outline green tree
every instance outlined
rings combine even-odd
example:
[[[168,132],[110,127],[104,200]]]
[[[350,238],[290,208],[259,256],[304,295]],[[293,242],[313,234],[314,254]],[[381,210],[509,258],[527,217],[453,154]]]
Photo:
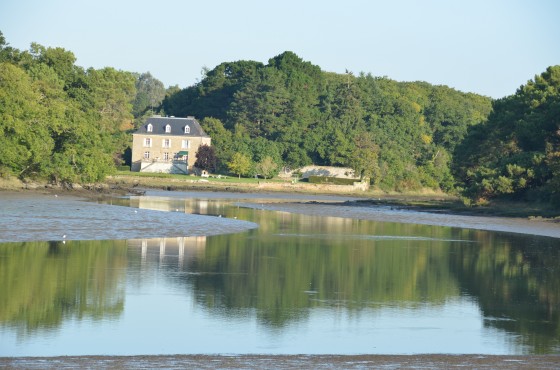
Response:
[[[266,156],[259,162],[255,166],[257,174],[258,174],[262,175],[265,179],[272,178],[278,174],[278,166],[270,156]]]
[[[493,102],[493,111],[485,124],[473,127],[466,138],[456,149],[455,156],[454,171],[464,190],[464,194],[477,201],[485,201],[492,198],[505,196],[517,199],[539,199],[546,202],[554,201],[557,181],[556,156],[558,149],[558,132],[560,128],[560,66],[552,66],[517,90],[515,94]]]
[[[47,112],[41,104],[41,96],[26,73],[22,69],[7,63],[0,63],[0,172],[15,175],[22,178],[40,176],[44,169],[54,145],[48,130]]]
[[[163,83],[151,75],[149,71],[138,75],[135,83],[136,91],[136,95],[134,99],[132,111],[133,115],[137,118],[147,113],[153,113],[154,109],[159,107],[166,95],[166,90]]]
[[[361,180],[368,178],[375,183],[379,181],[377,178],[379,174],[378,156],[379,148],[375,143],[370,133],[364,133],[364,134],[356,136],[354,140],[354,149],[352,153],[351,160],[352,167]]]
[[[250,158],[246,155],[242,153],[237,152],[233,154],[231,159],[228,163],[228,167],[231,172],[238,175],[238,177],[245,176],[249,175],[252,167],[252,162]]]
[[[212,139],[212,147],[214,148],[217,164],[217,171],[227,171],[227,163],[229,162],[235,151],[233,145],[233,137],[232,133],[226,129],[220,120],[208,116],[201,121],[201,125],[204,130]]]
[[[278,134],[282,125],[285,120],[284,116],[288,99],[288,95],[282,83],[282,76],[277,70],[269,68],[262,68],[254,78],[249,81],[238,91],[234,95],[234,100],[231,105],[230,113],[231,119],[245,127],[251,138],[262,136],[273,140]]]
[[[0,63],[5,62],[12,62],[16,60],[18,55],[19,55],[19,51],[9,46],[9,44],[6,40],[2,32],[0,30]]]
[[[55,182],[90,182],[103,180],[106,175],[113,172],[116,164],[121,162],[119,155],[128,144],[128,138],[123,131],[131,127],[131,103],[135,95],[134,74],[109,68],[85,70],[75,64],[76,59],[73,53],[61,48],[49,48],[33,43],[29,52],[20,52],[11,48],[6,55],[6,43],[3,39],[0,51],[3,55],[0,70],[0,114],[2,118],[0,128],[3,132],[0,144],[2,157],[0,164],[1,171],[13,174],[22,178],[33,177],[49,179]]]

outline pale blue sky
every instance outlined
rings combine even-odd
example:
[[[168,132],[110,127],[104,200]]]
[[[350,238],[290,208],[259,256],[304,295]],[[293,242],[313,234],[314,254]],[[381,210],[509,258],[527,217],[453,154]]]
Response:
[[[181,88],[191,85],[201,78],[201,69],[205,66],[211,69],[223,61],[252,60],[267,63],[268,59],[288,50],[330,72],[343,73],[347,69],[355,73],[364,72],[401,81],[425,81],[497,98],[512,94],[519,87],[551,65],[560,64],[560,0],[388,0],[384,1],[350,0],[339,1],[285,0],[276,2],[249,0],[149,0],[3,0],[0,4],[0,29],[11,46],[27,51],[32,41],[45,46],[62,47],[75,53],[79,66],[99,68],[107,66],[134,72],[150,72],[167,86],[178,84]]]

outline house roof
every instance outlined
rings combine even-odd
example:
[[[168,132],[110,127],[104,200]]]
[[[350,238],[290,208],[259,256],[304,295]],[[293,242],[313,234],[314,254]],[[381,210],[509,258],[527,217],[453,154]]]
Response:
[[[208,136],[203,130],[198,121],[193,117],[182,118],[172,117],[161,117],[155,116],[147,119],[146,122],[133,134],[163,135],[164,136],[185,136],[208,137]],[[166,132],[165,129],[168,124],[171,128],[171,132]],[[185,133],[185,127],[188,125],[190,129],[189,133]],[[148,132],[147,128],[150,123],[152,126],[152,131]]]

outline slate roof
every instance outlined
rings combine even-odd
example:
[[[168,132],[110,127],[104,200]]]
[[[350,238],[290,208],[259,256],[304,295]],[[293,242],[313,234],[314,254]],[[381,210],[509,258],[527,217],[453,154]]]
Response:
[[[133,134],[161,135],[164,136],[185,136],[208,137],[208,135],[204,132],[199,123],[194,117],[181,118],[173,117],[159,117],[155,116],[147,119],[146,122]],[[171,132],[167,133],[165,131],[165,127],[169,124],[171,128]],[[153,128],[152,132],[147,131],[148,124],[152,124]],[[190,133],[185,133],[185,126],[190,126]]]

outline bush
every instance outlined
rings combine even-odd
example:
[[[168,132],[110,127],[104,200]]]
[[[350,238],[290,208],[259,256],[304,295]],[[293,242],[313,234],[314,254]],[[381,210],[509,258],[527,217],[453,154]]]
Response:
[[[322,184],[345,185],[352,185],[356,182],[360,182],[360,179],[339,178],[335,177],[323,176],[309,176],[308,181],[310,182],[308,183]]]

